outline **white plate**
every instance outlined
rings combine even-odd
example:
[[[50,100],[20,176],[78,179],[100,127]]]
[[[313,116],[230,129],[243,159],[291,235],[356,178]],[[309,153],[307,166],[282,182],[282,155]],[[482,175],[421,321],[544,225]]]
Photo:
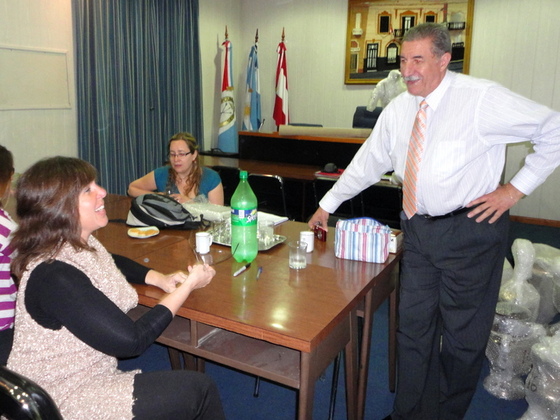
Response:
[[[147,238],[155,236],[159,234],[160,232],[158,228],[154,226],[150,226],[148,227],[139,227],[131,228],[128,230],[128,234],[130,237],[137,238]]]

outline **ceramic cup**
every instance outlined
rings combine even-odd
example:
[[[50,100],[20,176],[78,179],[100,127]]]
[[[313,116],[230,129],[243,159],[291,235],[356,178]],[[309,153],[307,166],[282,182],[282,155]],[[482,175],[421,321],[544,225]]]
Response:
[[[210,249],[210,245],[212,244],[212,235],[208,232],[197,232],[196,235],[196,251],[200,254],[205,254],[209,253]]]
[[[310,231],[304,231],[300,232],[300,241],[306,243],[307,247],[306,248],[306,252],[309,253],[313,251],[314,249],[314,232]]]

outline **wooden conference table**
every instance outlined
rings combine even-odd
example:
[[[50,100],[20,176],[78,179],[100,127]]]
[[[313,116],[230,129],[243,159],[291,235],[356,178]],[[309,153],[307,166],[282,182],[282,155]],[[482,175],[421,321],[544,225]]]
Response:
[[[214,244],[211,251],[217,274],[209,285],[192,293],[158,341],[194,356],[213,361],[299,390],[298,397],[298,419],[312,419],[315,382],[340,351],[345,350],[346,383],[348,419],[363,417],[373,311],[389,296],[394,310],[396,298],[394,272],[402,254],[391,254],[384,264],[376,264],[337,259],[333,254],[334,229],[330,229],[327,242],[316,242],[314,252],[308,255],[307,268],[298,271],[288,268],[288,246],[284,243],[260,252],[250,268],[237,277],[231,275],[242,265],[230,257],[230,248]],[[155,237],[134,240],[127,235],[128,226],[121,221],[114,221],[94,234],[110,252],[122,255],[162,272],[172,272],[196,263],[194,248],[194,231],[165,230]],[[110,195],[105,198],[105,206],[110,219],[125,219],[130,205],[130,198]],[[149,286],[136,286],[139,296],[139,312],[155,305],[165,295],[160,289]],[[308,229],[304,223],[285,222],[275,228],[275,234],[282,235],[289,241],[298,239],[300,231]],[[357,308],[365,304],[362,348],[357,352]],[[256,279],[258,266],[263,268],[262,275]]]

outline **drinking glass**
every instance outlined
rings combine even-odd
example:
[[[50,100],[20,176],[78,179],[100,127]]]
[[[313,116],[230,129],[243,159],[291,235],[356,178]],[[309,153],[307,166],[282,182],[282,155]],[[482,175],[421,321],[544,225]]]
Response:
[[[258,229],[259,239],[262,244],[266,247],[272,243],[274,239],[274,221],[264,220],[259,222]]]
[[[214,241],[223,244],[228,244],[231,242],[230,233],[230,214],[223,214],[214,224],[213,231]]]
[[[306,256],[307,244],[303,242],[299,241],[293,241],[288,244],[289,248],[289,267],[297,270],[305,268],[307,263]]]

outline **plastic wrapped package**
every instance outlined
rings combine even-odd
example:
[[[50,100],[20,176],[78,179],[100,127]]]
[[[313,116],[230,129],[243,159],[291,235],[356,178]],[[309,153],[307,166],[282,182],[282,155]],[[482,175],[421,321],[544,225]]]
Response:
[[[560,249],[553,247],[549,245],[536,243],[533,247],[535,251],[535,265],[542,267],[546,271],[550,273],[556,277],[556,278],[560,278]]]
[[[553,304],[558,311],[560,311],[560,279],[555,278],[553,279],[553,283],[552,300]]]
[[[525,386],[526,390],[526,399],[528,403],[528,409],[521,418],[521,420],[560,420],[560,333],[556,333],[553,337],[543,337],[531,348],[531,358],[533,366],[527,378]]]
[[[539,304],[535,322],[540,323],[545,325],[551,323],[554,319],[558,312],[555,302],[555,296],[560,290],[560,286],[555,291],[555,284],[553,276],[550,272],[546,271],[535,263],[532,276],[528,283],[534,286],[539,294]],[[558,295],[556,299],[560,298]]]
[[[499,302],[496,309],[496,314],[486,350],[486,355],[490,363],[490,373],[485,379],[483,385],[488,392],[499,398],[510,400],[520,399],[525,396],[524,376],[531,370],[530,352],[531,346],[537,342],[541,336],[547,334],[544,326],[529,321],[531,314],[527,308],[510,302]]]
[[[552,283],[552,295],[551,293],[552,302],[556,310],[560,312],[560,249],[555,248],[545,244],[533,244],[536,253],[535,262],[535,271],[539,270],[540,272],[545,273]]]
[[[509,261],[507,260],[509,259],[504,259],[503,270],[502,274],[501,285],[510,280],[513,276],[513,267]]]
[[[514,261],[513,275],[511,279],[504,282],[500,288],[499,301],[508,302],[528,309],[530,313],[530,319],[527,321],[535,321],[537,317],[540,299],[540,295],[534,286],[527,281],[532,277],[533,266],[535,257],[535,251],[532,243],[529,240],[517,238],[513,243],[512,250]]]
[[[551,324],[547,326],[548,332],[547,336],[552,336],[556,334],[559,330],[560,332],[560,322],[556,322],[558,323]]]

